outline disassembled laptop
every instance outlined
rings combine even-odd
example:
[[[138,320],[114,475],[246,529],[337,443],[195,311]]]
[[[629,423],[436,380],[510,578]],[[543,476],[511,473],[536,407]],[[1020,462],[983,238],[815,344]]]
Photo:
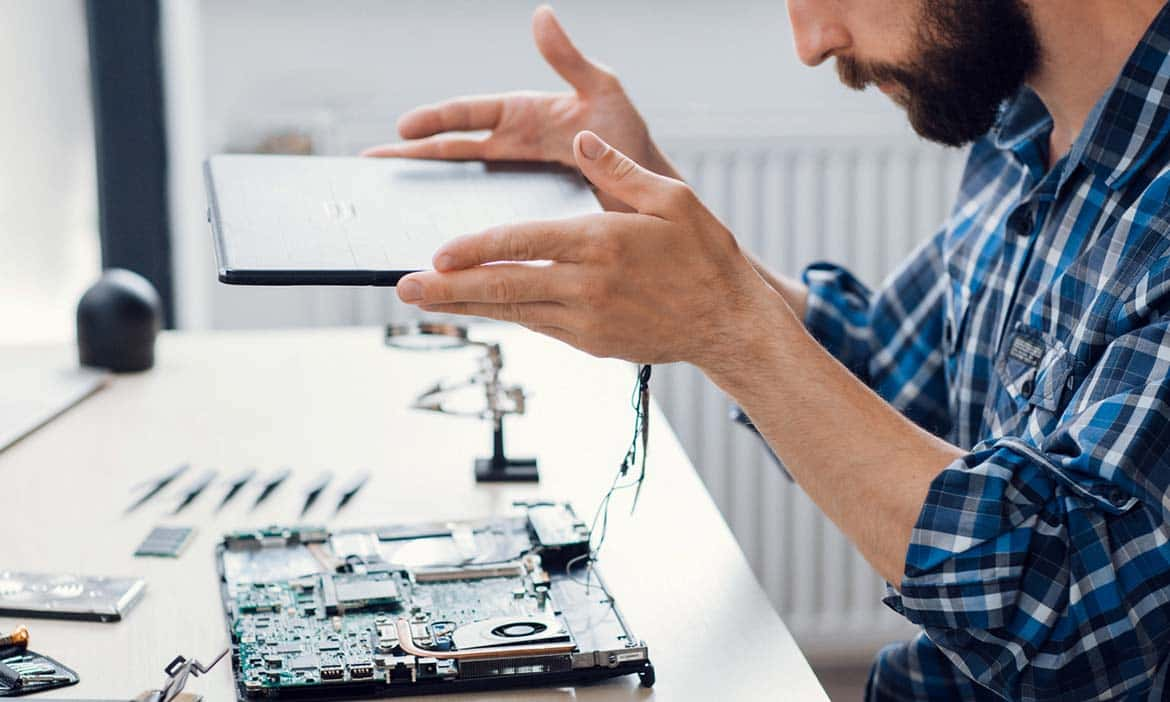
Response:
[[[636,673],[646,687],[655,683],[646,645],[632,634],[590,558],[590,531],[566,503],[516,503],[524,511],[519,516],[327,532],[320,528],[278,528],[229,534],[218,549],[223,599],[233,644],[233,661],[239,694],[244,697],[373,697],[520,686],[575,684]]]

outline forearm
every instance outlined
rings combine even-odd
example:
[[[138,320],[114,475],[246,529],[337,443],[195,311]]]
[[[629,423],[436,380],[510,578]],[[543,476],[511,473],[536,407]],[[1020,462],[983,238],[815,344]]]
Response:
[[[773,272],[758,259],[754,254],[746,253],[747,258],[761,278],[772,288],[781,295],[798,319],[804,320],[807,307],[808,288],[802,282]]]
[[[720,362],[708,364],[702,369],[743,408],[803,489],[855,544],[878,572],[896,587],[901,581],[911,533],[933,478],[963,452],[918,428],[865,386],[819,346],[778,299],[774,299],[761,318],[753,321]]]

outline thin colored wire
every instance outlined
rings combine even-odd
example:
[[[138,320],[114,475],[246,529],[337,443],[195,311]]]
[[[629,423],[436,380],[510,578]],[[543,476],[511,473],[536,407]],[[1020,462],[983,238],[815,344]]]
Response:
[[[641,488],[645,480],[648,436],[648,388],[652,366],[643,364],[639,370],[631,397],[631,407],[635,410],[634,429],[630,445],[615,476],[597,508],[590,527],[588,552],[566,562],[566,576],[588,589],[592,580],[592,567],[598,558],[608,532],[609,509],[615,494],[620,491],[635,488],[635,494],[631,506],[631,515],[636,507]],[[571,571],[573,564],[586,559],[587,579],[583,583],[572,575]],[[638,464],[638,447],[639,437],[644,442],[638,475],[625,482],[621,482],[628,474],[630,468]],[[608,598],[609,593],[603,588]]]

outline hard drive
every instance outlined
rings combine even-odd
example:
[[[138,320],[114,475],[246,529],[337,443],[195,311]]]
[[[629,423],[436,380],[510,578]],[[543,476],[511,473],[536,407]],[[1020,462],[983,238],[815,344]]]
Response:
[[[146,582],[137,578],[101,577],[67,574],[47,574],[0,571],[0,616],[13,617],[26,617],[111,622],[118,621],[141,598]]]

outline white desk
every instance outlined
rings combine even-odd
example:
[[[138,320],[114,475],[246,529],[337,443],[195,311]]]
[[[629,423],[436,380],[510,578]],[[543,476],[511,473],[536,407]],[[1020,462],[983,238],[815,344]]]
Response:
[[[338,482],[360,467],[373,469],[373,479],[332,525],[357,525],[489,514],[508,510],[513,499],[540,496],[572,500],[582,515],[591,516],[630,440],[633,369],[628,363],[595,360],[558,343],[513,328],[491,327],[472,334],[503,341],[506,378],[524,383],[531,396],[528,416],[508,419],[509,454],[539,456],[542,481],[539,485],[481,486],[472,481],[472,457],[490,452],[489,429],[481,422],[407,410],[416,393],[441,377],[459,378],[473,371],[477,351],[409,352],[385,348],[378,329],[163,335],[159,343],[157,368],[147,373],[116,378],[110,387],[0,455],[3,515],[0,562],[9,569],[142,576],[148,580],[147,594],[122,622],[109,624],[28,620],[34,648],[78,669],[82,683],[38,698],[122,698],[161,684],[163,667],[177,653],[208,659],[228,642],[214,571],[213,546],[224,530],[296,520],[303,498],[301,490],[321,469],[334,469]],[[639,687],[635,675],[588,687],[480,694],[488,700],[645,699],[685,700],[827,699],[805,659],[756,582],[740,550],[657,408],[652,418],[649,474],[636,515],[629,517],[627,497],[616,501],[602,561],[609,585],[635,633],[647,642],[658,680],[653,690]],[[168,517],[175,491],[208,466],[226,475],[251,464],[266,472],[286,464],[295,468],[290,482],[252,513],[253,485],[218,515],[213,512],[223,488],[208,492],[177,517]],[[197,538],[179,560],[133,558],[136,544],[158,523],[196,524]],[[185,478],[129,516],[130,486],[188,460],[194,467]],[[233,699],[230,665],[222,666],[190,686],[215,702]],[[307,519],[327,522],[335,497],[329,492]],[[0,618],[5,632],[22,622]]]

